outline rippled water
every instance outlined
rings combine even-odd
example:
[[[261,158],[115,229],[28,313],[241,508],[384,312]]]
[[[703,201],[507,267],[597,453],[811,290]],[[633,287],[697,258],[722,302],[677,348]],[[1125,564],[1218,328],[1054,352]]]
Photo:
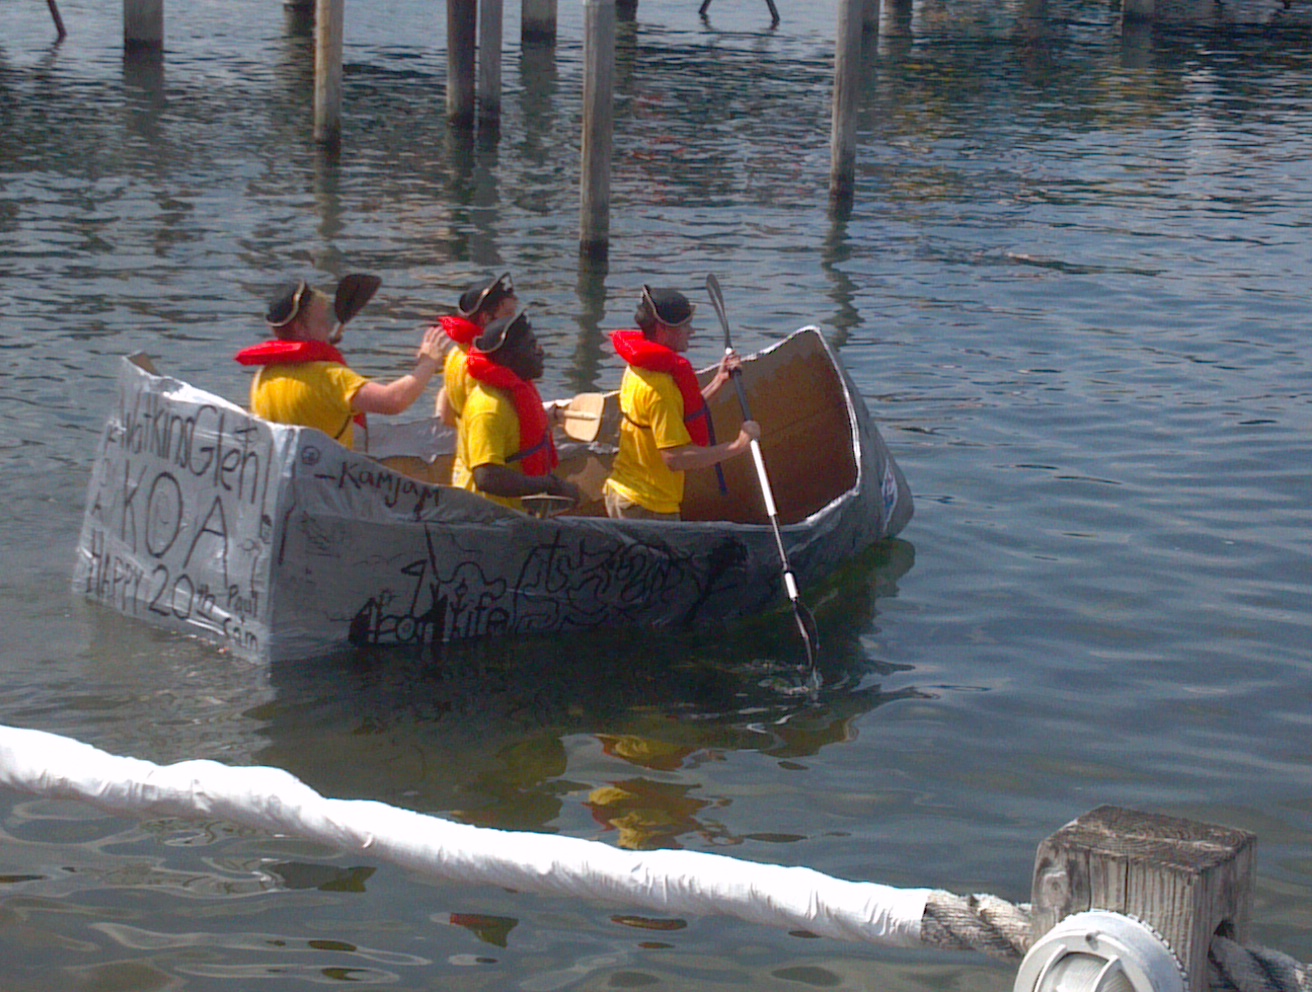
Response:
[[[169,5],[163,65],[123,63],[119,6],[62,0],[70,37],[56,49],[45,4],[5,0],[0,5],[0,397],[7,425],[0,439],[0,719],[161,762],[193,757],[283,766],[328,796],[372,798],[487,825],[556,832],[631,846],[707,849],[854,878],[1027,899],[1035,845],[1079,813],[1108,802],[1245,827],[1260,837],[1253,939],[1308,960],[1312,864],[1309,471],[1312,401],[1307,323],[1312,242],[1312,49],[1301,29],[1117,33],[1113,4],[1075,2],[892,5],[865,62],[857,195],[849,216],[830,216],[826,191],[833,4],[780,5],[784,22],[771,33],[763,3],[717,0],[703,24],[693,3],[641,2],[637,24],[621,26],[610,268],[580,267],[576,256],[581,4],[562,3],[558,48],[520,56],[517,4],[507,4],[504,124],[468,141],[444,125],[444,18],[440,3],[348,3],[343,152],[332,160],[310,141],[310,49],[273,0]],[[357,367],[385,377],[403,368],[421,327],[478,271],[511,268],[549,351],[545,393],[613,384],[619,371],[601,346],[603,330],[626,324],[643,280],[696,289],[716,271],[745,351],[813,321],[838,345],[918,497],[910,529],[809,597],[820,620],[827,687],[814,705],[785,691],[798,646],[786,618],[711,639],[600,636],[461,646],[438,663],[397,652],[353,654],[260,670],[85,605],[67,589],[86,482],[120,354],[145,349],[176,375],[240,400],[246,375],[228,356],[261,336],[259,313],[282,275],[379,271],[385,287],[347,337]],[[207,823],[117,821],[85,808],[0,794],[0,956],[13,989],[238,989],[355,981],[401,988],[1005,989],[1014,973],[974,955],[875,951],[709,919],[641,921],[616,908],[433,883],[324,848]],[[708,364],[717,352],[707,309],[694,356]]]

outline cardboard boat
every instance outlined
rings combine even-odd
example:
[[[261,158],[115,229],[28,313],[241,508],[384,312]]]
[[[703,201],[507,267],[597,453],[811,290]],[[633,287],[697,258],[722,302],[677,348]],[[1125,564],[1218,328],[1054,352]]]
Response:
[[[407,423],[370,422],[366,450],[349,451],[316,430],[268,423],[216,395],[156,372],[149,358],[134,355],[121,361],[117,402],[107,421],[90,481],[74,576],[75,590],[123,614],[211,641],[241,655],[263,660],[310,657],[353,645],[420,645],[467,638],[624,626],[668,628],[722,623],[786,607],[777,548],[749,457],[724,463],[726,495],[711,470],[688,473],[682,522],[612,521],[605,517],[600,494],[619,437],[616,393],[606,394],[595,442],[562,444],[560,473],[580,486],[586,499],[567,514],[542,517],[510,510],[447,484],[455,437],[437,419]],[[788,556],[803,591],[871,545],[900,532],[913,515],[912,494],[850,379],[817,328],[804,328],[743,362],[743,379],[757,420]],[[722,389],[710,407],[718,438],[733,438],[741,421],[733,389]]]

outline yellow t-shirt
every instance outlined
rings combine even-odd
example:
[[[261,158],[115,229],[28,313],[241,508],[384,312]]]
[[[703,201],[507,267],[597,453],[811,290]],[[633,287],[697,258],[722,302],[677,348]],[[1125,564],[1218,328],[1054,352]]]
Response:
[[[469,476],[461,487],[509,508],[522,510],[522,503],[519,499],[491,495],[478,490],[472,475],[472,470],[485,464],[508,466],[522,474],[522,464],[508,460],[520,451],[520,425],[514,403],[510,396],[502,391],[471,380],[471,387],[459,422],[458,443],[458,459],[471,469]]]
[[[660,451],[693,443],[685,423],[683,397],[670,374],[631,367],[626,368],[621,384],[619,400],[622,413],[619,449],[605,487],[651,511],[659,513],[678,513],[683,498],[685,473],[672,471],[664,463]]]
[[[351,403],[358,390],[369,380],[341,364],[333,362],[307,362],[263,366],[251,381],[250,408],[255,415],[273,422],[317,428],[349,449],[353,447],[354,427]]]
[[[456,344],[447,355],[443,370],[444,386],[448,400],[458,419],[462,416],[469,392],[475,382],[467,373],[467,346]],[[460,488],[470,488],[470,474],[458,450],[453,462],[451,485]]]

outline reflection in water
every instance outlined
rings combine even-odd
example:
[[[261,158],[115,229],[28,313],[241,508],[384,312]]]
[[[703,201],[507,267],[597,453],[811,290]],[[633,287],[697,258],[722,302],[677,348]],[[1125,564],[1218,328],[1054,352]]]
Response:
[[[640,778],[612,782],[592,790],[585,802],[594,819],[607,830],[617,830],[615,841],[618,847],[634,850],[649,850],[681,847],[676,838],[693,832],[708,844],[735,843],[719,824],[710,823],[698,816],[713,803],[689,795],[697,786],[683,785]]]
[[[892,595],[915,555],[905,540],[880,544],[813,594],[822,640],[821,664],[825,685],[815,696],[797,692],[804,656],[790,617],[781,613],[735,630],[736,657],[730,662],[701,635],[665,635],[629,631],[439,646],[430,655],[397,649],[352,652],[306,662],[274,665],[271,675],[274,698],[244,714],[261,722],[269,743],[252,760],[287,769],[327,796],[365,796],[490,827],[544,831],[572,830],[582,811],[628,849],[678,847],[689,834],[711,845],[740,843],[714,816],[730,800],[707,791],[700,767],[735,752],[755,752],[790,764],[855,738],[855,723],[883,704],[927,695],[912,685],[888,692],[870,679],[906,669],[869,658],[860,641],[873,629],[877,597]]]
[[[579,334],[566,381],[570,388],[581,391],[595,390],[600,387],[604,362],[610,354],[609,343],[601,326],[605,317],[607,296],[606,283],[609,267],[605,257],[598,257],[593,253],[580,253],[576,293],[580,307],[577,319]]]
[[[821,256],[821,264],[831,283],[830,296],[835,308],[828,322],[834,327],[830,341],[834,347],[841,350],[846,344],[851,333],[863,323],[863,318],[855,303],[858,288],[843,266],[852,256],[848,238],[848,224],[852,208],[850,197],[831,202],[831,221]]]
[[[450,913],[447,918],[450,925],[463,927],[475,935],[479,940],[502,948],[507,947],[510,932],[518,925],[518,921],[512,918],[470,913]]]
[[[318,232],[326,244],[333,245],[345,228],[344,212],[340,191],[341,146],[339,142],[318,145],[314,152],[314,200],[319,218]],[[316,253],[315,265],[318,270],[341,274],[342,260],[339,253],[334,246],[327,251]]]

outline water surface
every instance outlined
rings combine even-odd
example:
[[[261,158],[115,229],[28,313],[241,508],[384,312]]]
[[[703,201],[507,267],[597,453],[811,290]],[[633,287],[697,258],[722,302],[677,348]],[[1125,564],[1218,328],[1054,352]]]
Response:
[[[774,32],[763,4],[717,0],[704,23],[692,3],[641,2],[637,22],[620,26],[610,266],[580,266],[576,249],[582,5],[563,2],[556,49],[520,53],[517,4],[508,4],[501,133],[459,136],[444,124],[444,20],[441,4],[348,2],[343,151],[327,157],[311,141],[311,48],[274,2],[170,4],[162,62],[123,62],[118,7],[63,0],[70,37],[57,48],[44,5],[6,0],[0,57],[0,398],[7,424],[0,442],[0,719],[161,763],[195,757],[282,766],[328,796],[372,798],[488,826],[561,833],[633,847],[708,850],[903,886],[935,886],[1026,901],[1036,844],[1079,813],[1108,802],[1245,827],[1260,837],[1253,941],[1312,958],[1308,507],[1312,393],[1307,323],[1312,247],[1312,49],[1300,28],[1117,32],[1114,5],[1075,2],[890,6],[864,60],[855,204],[835,217],[826,196],[834,4],[786,5]],[[708,271],[719,275],[743,351],[815,322],[838,347],[918,497],[914,522],[809,598],[822,626],[825,690],[813,704],[786,691],[799,648],[787,616],[712,637],[612,635],[466,645],[433,657],[370,651],[261,669],[104,612],[68,591],[89,468],[122,354],[145,349],[170,373],[240,401],[247,375],[229,356],[262,336],[259,314],[282,276],[378,271],[385,287],[347,336],[356,367],[382,377],[404,370],[420,331],[478,272],[511,269],[549,352],[544,393],[613,386],[620,374],[602,333],[628,323],[643,281],[699,292]],[[346,982],[418,989],[1009,989],[1014,972],[973,955],[872,950],[711,919],[645,920],[617,908],[429,882],[352,855],[212,823],[126,822],[71,804],[0,795],[0,953],[13,989],[238,989]],[[705,299],[693,358],[714,361],[717,334]]]

